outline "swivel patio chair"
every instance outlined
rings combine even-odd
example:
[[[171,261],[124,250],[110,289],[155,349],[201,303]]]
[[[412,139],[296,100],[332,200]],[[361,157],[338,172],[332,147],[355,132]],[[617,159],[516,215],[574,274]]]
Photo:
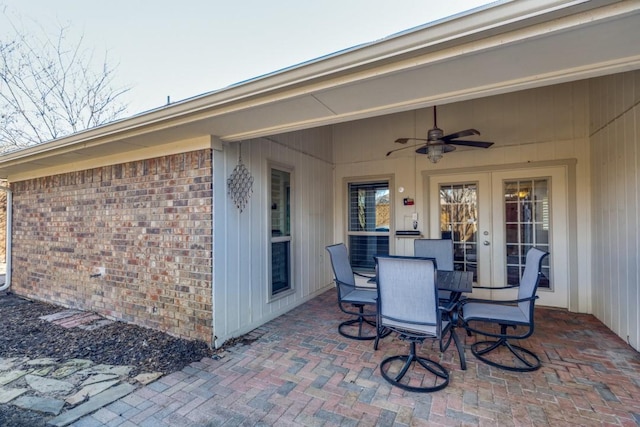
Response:
[[[443,338],[447,333],[454,334],[453,324],[442,315],[438,302],[436,279],[436,267],[433,259],[410,257],[376,257],[378,291],[378,331],[388,330],[398,333],[401,339],[410,343],[409,354],[397,355],[386,358],[380,363],[380,371],[384,379],[393,385],[408,391],[421,392],[430,392],[440,390],[449,384],[449,373],[441,364],[433,360],[417,355],[416,348],[418,343],[422,343],[427,339],[439,340],[441,352],[445,351],[452,338],[449,338],[445,347]],[[458,346],[462,366],[464,362],[464,351]],[[418,365],[424,369],[410,369],[412,365]],[[377,338],[373,348],[377,350],[379,340]]]
[[[334,274],[338,298],[339,307],[344,313],[355,316],[355,318],[342,322],[338,328],[339,333],[345,337],[358,340],[372,340],[377,337],[375,315],[377,294],[374,288],[365,288],[356,286],[355,276],[360,276],[369,279],[373,277],[354,272],[350,263],[346,246],[341,243],[325,247],[329,254]]]
[[[414,256],[421,257],[434,258],[436,261],[436,268],[440,270],[454,271],[454,250],[453,241],[450,239],[414,239]],[[450,302],[451,298],[451,291],[439,290],[438,294],[441,304]]]
[[[541,364],[539,357],[532,351],[511,343],[510,340],[522,340],[531,336],[534,331],[534,308],[537,288],[542,272],[542,261],[549,253],[534,247],[527,252],[525,266],[520,283],[516,300],[504,300],[466,299],[461,302],[462,323],[470,335],[472,332],[486,336],[495,338],[495,340],[478,341],[471,345],[471,350],[475,357],[489,365],[511,371],[525,372],[537,370]],[[502,360],[505,356],[498,350],[506,348],[511,355],[510,360]],[[490,324],[499,324],[500,333],[496,332]],[[512,328],[513,332],[508,332],[507,328]]]

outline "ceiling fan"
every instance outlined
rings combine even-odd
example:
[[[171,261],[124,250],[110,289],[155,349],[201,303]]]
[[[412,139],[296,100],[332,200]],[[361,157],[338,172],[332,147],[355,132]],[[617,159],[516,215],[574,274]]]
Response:
[[[437,127],[437,114],[436,105],[433,108],[433,117],[434,127],[427,131],[427,138],[399,138],[395,140],[395,143],[405,144],[410,140],[425,141],[425,144],[416,150],[416,153],[422,154],[426,154],[431,161],[435,163],[441,158],[444,153],[451,152],[457,148],[453,145],[467,146],[481,148],[487,148],[493,145],[493,142],[463,140],[457,139],[474,135],[480,135],[479,131],[475,129],[468,129],[453,133],[445,136],[443,130]],[[386,157],[392,153],[401,150],[414,147],[403,147],[387,152]]]

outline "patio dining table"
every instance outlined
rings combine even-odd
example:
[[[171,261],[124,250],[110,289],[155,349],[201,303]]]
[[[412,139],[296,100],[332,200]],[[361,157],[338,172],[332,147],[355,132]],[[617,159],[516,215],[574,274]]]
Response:
[[[437,285],[439,290],[446,290],[457,294],[468,293],[472,292],[473,284],[473,272],[469,271],[459,271],[437,270]]]
[[[459,300],[463,293],[471,293],[473,289],[473,272],[469,271],[460,271],[456,270],[452,271],[446,270],[437,270],[437,284],[438,290],[443,290],[451,292],[450,302],[456,302]],[[372,277],[368,282],[374,284],[377,282],[376,277]]]
[[[463,293],[468,293],[472,292],[473,286],[473,272],[469,271],[459,271],[437,270],[437,284],[438,290],[443,290],[451,292],[447,306],[452,304],[457,304]]]

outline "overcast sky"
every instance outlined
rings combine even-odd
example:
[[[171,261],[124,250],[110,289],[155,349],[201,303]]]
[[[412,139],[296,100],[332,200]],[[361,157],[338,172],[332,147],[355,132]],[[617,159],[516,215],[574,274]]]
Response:
[[[217,89],[364,43],[374,41],[404,30],[491,3],[485,0],[238,0],[231,1],[208,0],[0,0],[9,11],[56,29],[60,24],[72,26],[74,36],[84,35],[86,46],[101,52],[108,51],[109,63],[117,67],[118,84],[131,87],[126,100],[129,105],[128,113],[133,114],[165,105],[169,95],[173,102]]]

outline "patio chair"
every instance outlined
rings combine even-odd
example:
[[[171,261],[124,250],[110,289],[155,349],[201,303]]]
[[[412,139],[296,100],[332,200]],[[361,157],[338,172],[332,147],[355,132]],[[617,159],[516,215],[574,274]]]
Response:
[[[520,346],[511,343],[510,340],[522,340],[531,336],[534,331],[534,305],[537,298],[536,293],[539,281],[542,274],[542,261],[549,253],[533,247],[527,252],[525,266],[518,289],[517,300],[504,300],[466,299],[461,302],[461,312],[463,325],[467,331],[495,338],[495,340],[489,340],[479,341],[471,345],[472,354],[480,360],[492,366],[511,371],[525,372],[537,370],[541,365],[539,357],[531,351]],[[506,348],[511,354],[510,360],[502,360],[501,355],[497,356],[498,350]],[[496,332],[490,324],[499,324],[500,333]],[[512,328],[513,332],[508,332],[507,328]],[[493,358],[489,358],[489,353],[493,353]],[[522,331],[518,334],[518,327]]]
[[[369,279],[373,277],[354,272],[350,263],[346,246],[342,243],[325,247],[329,254],[334,274],[338,298],[339,307],[344,313],[355,316],[355,318],[342,322],[337,329],[343,337],[359,340],[372,340],[377,337],[375,315],[377,294],[374,288],[365,288],[356,286],[355,276],[360,276]],[[365,311],[365,307],[369,307],[369,311]]]
[[[454,250],[453,241],[450,239],[414,239],[414,256],[421,257],[435,258],[436,262],[436,268],[440,270],[454,271]],[[447,303],[451,301],[451,291],[438,290],[438,295],[441,303]]]
[[[389,330],[398,333],[401,339],[410,343],[409,354],[397,355],[386,358],[380,363],[380,371],[384,379],[393,385],[408,391],[421,392],[430,392],[440,390],[449,384],[449,374],[445,368],[436,361],[417,355],[416,349],[417,343],[423,343],[425,339],[434,339],[440,342],[440,351],[446,350],[443,338],[447,333],[454,334],[453,324],[443,317],[438,302],[436,280],[436,267],[433,259],[411,257],[375,256],[378,286],[378,331]],[[458,346],[462,366],[464,362],[464,351]],[[409,368],[417,364],[427,371],[413,369],[410,373]],[[377,338],[373,348],[377,350],[379,340]],[[449,337],[446,346],[452,341]]]

